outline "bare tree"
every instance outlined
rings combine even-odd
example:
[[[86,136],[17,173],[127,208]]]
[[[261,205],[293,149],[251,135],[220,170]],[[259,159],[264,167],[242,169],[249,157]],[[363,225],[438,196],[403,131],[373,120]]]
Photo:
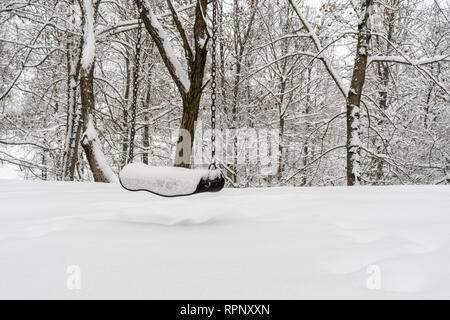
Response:
[[[205,69],[207,58],[207,45],[209,38],[206,21],[207,0],[197,0],[196,4],[192,34],[193,34],[193,45],[188,38],[188,32],[182,22],[172,0],[166,0],[177,30],[181,38],[184,51],[184,56],[187,67],[187,72],[179,62],[167,33],[164,29],[154,11],[148,1],[143,1],[143,9],[141,15],[145,26],[152,38],[160,54],[169,73],[177,87],[182,100],[183,108],[179,135],[176,152],[175,165],[183,167],[190,167],[190,163],[195,132],[195,124],[198,118],[200,101],[205,84],[203,82]],[[139,7],[141,0],[135,0],[135,2]],[[189,142],[183,141],[189,138]]]
[[[95,51],[95,38],[94,25],[95,17],[101,0],[97,0],[93,6],[92,0],[79,0],[82,15],[83,40],[81,43],[81,53],[82,51],[80,78],[80,88],[82,111],[83,128],[84,132],[81,141],[84,150],[92,172],[96,182],[112,182],[116,181],[116,176],[110,168],[102,151],[94,121],[95,102],[94,85]]]

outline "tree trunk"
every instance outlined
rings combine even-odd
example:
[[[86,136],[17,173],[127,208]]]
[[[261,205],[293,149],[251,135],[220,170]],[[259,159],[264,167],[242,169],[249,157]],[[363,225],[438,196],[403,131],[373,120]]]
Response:
[[[285,153],[287,146],[285,142],[284,136],[285,130],[285,115],[286,107],[284,107],[285,94],[287,82],[287,59],[284,59],[281,69],[281,73],[279,77],[279,99],[277,103],[278,110],[279,116],[279,130],[278,159],[277,178],[278,182],[281,182],[284,169]],[[288,51],[288,43],[285,39],[282,42],[282,48],[281,52],[282,56],[286,55]],[[283,23],[282,19],[280,19],[280,25],[284,24]]]
[[[41,175],[41,179],[45,181],[46,180],[47,180],[48,173],[47,166],[48,165],[47,160],[47,156],[46,154],[47,150],[42,150],[42,155],[41,153],[42,160],[41,162],[42,166]]]
[[[306,86],[306,103],[304,114],[305,112],[305,136],[310,132],[312,127],[309,119],[308,115],[312,113],[311,88],[311,75],[312,67],[307,67]],[[303,153],[304,155],[302,165],[306,167],[311,157],[309,155],[311,152],[309,138],[308,141],[305,141],[303,149]],[[307,174],[308,170],[303,174],[301,186],[307,186],[308,181]],[[309,185],[311,185],[312,180],[309,180]]]
[[[233,163],[230,167],[231,171],[231,179],[234,184],[237,184],[238,180],[238,170],[239,172],[238,163],[238,134],[237,130],[240,125],[240,121],[238,109],[240,101],[239,85],[241,81],[241,77],[242,67],[246,46],[252,27],[256,10],[255,0],[251,2],[251,7],[250,20],[246,28],[242,34],[241,31],[241,22],[240,18],[241,10],[238,0],[234,0],[233,9],[234,7],[234,40],[235,68],[233,92],[233,97],[231,109],[231,127],[233,135],[232,140]]]
[[[92,64],[88,70],[82,69],[81,72],[80,82],[81,94],[82,112],[83,128],[84,133],[81,142],[84,150],[94,178],[95,182],[115,182],[116,179],[114,174],[109,166],[106,162],[105,157],[101,149],[98,136],[94,124],[93,118],[95,104],[93,80],[94,80],[94,64]]]
[[[194,141],[195,131],[195,125],[198,117],[200,101],[201,96],[202,92],[197,90],[190,90],[187,96],[183,100],[183,110],[181,123],[180,127],[180,131],[178,137],[175,158],[175,166],[188,168],[191,166],[192,150],[193,145]]]
[[[122,148],[121,161],[120,166],[121,168],[125,166],[127,162],[127,155],[129,143],[129,136],[128,113],[128,109],[130,105],[129,103],[131,79],[131,72],[130,61],[129,57],[125,57],[126,77],[126,81],[124,97],[124,103],[122,107],[122,126],[123,126],[122,130],[123,134],[122,143]]]
[[[80,5],[82,12],[83,39],[80,52],[83,52],[82,65],[80,73],[80,87],[82,110],[83,129],[84,131],[81,141],[84,150],[94,178],[95,182],[115,182],[117,178],[107,163],[104,155],[101,149],[101,145],[95,128],[94,121],[95,100],[94,95],[94,78],[95,54],[95,39],[90,38],[88,43],[88,34],[94,35],[93,26],[94,17],[87,17],[95,10],[89,10],[85,7],[86,3]],[[96,2],[95,13],[98,8],[99,2]],[[88,53],[86,50],[90,50]]]
[[[62,166],[62,179],[68,181],[74,181],[75,168],[78,161],[78,150],[81,132],[80,111],[77,102],[77,89],[80,67],[80,62],[79,39],[69,31],[67,34],[67,42],[66,46],[67,52],[66,59],[67,57],[67,111],[66,132],[65,147]],[[68,14],[68,20],[72,22],[73,27],[76,24],[75,19],[74,0],[72,0],[71,3]]]
[[[388,108],[388,97],[389,75],[390,72],[388,62],[379,62],[377,65],[378,76],[381,84],[381,87],[379,95],[379,108],[385,112]],[[387,36],[386,51],[385,55],[390,55],[392,50],[391,42],[393,38],[394,28],[394,17],[395,11],[392,9],[386,9],[384,10],[386,13],[385,21],[388,27]],[[382,181],[384,175],[383,171],[383,167],[384,161],[378,158],[374,158],[373,161],[375,165],[375,177],[376,181]],[[381,154],[386,152],[383,140],[382,142],[375,145],[377,153]],[[385,119],[383,114],[377,124],[379,128],[383,128],[387,123]],[[399,4],[396,0],[391,4],[395,7]],[[375,142],[379,141],[379,137],[375,137]],[[379,41],[379,46],[382,47],[382,42],[384,41]]]
[[[190,168],[191,164],[192,148],[194,142],[195,126],[198,116],[201,97],[203,90],[203,81],[207,55],[207,48],[206,46],[208,38],[206,32],[207,26],[204,19],[204,13],[207,8],[207,0],[197,0],[195,12],[195,20],[193,29],[194,43],[194,49],[193,51],[187,38],[187,34],[180,21],[176,9],[172,7],[173,3],[168,1],[169,8],[171,11],[174,22],[182,40],[185,53],[185,57],[187,62],[188,82],[184,80],[184,75],[185,71],[181,66],[177,58],[173,54],[170,41],[167,35],[155,14],[147,2],[142,3],[144,4],[141,16],[145,27],[151,36],[170,75],[178,88],[182,101],[183,109],[175,156],[174,166]],[[136,5],[140,5],[140,0],[135,0]]]
[[[235,79],[234,84],[232,105],[231,112],[231,118],[232,140],[232,159],[233,163],[230,167],[231,171],[231,179],[234,184],[238,183],[237,182],[238,168],[238,143],[237,138],[238,118],[237,113],[239,97],[239,85],[241,72],[241,68],[242,56],[240,52],[236,52],[237,56],[236,60]]]
[[[364,86],[370,36],[370,30],[369,26],[370,16],[370,7],[373,0],[362,0],[360,16],[361,20],[358,26],[358,31],[356,53],[350,88],[347,99],[346,119],[347,135],[346,147],[347,163],[347,185],[351,186],[359,184],[360,176],[360,160],[361,144],[359,136],[360,105],[363,86]]]
[[[145,104],[144,121],[143,140],[143,145],[144,149],[143,153],[142,158],[144,164],[148,164],[149,162],[149,158],[150,136],[150,131],[149,126],[150,114],[151,92],[151,84],[150,84],[146,95]]]

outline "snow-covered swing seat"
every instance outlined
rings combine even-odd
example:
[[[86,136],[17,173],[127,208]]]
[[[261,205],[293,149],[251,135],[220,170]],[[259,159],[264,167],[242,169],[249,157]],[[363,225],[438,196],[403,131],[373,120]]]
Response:
[[[176,196],[191,195],[195,193],[206,192],[216,192],[222,189],[225,181],[220,170],[198,169],[190,169],[178,167],[158,167],[150,166],[140,163],[129,163],[120,173],[120,182],[123,187],[130,191],[148,191],[161,196],[172,197]]]
[[[212,93],[211,116],[212,134],[211,141],[212,145],[211,150],[211,163],[208,169],[190,169],[179,167],[157,167],[151,166],[141,163],[132,163],[134,156],[134,145],[138,81],[138,76],[141,46],[140,42],[142,31],[142,1],[140,1],[139,7],[137,43],[136,48],[136,68],[133,81],[133,91],[132,110],[128,164],[123,168],[119,175],[120,184],[127,190],[132,191],[147,191],[160,196],[171,197],[191,195],[195,193],[206,192],[215,192],[219,191],[224,187],[225,181],[223,174],[216,166],[215,161],[215,104],[216,88],[214,64],[211,71]],[[216,17],[216,8],[213,9],[213,24],[215,27]],[[214,34],[215,28],[213,26],[213,34],[212,41],[215,42],[216,38]],[[215,45],[213,45],[212,55],[215,56]],[[213,0],[213,7],[217,3]]]

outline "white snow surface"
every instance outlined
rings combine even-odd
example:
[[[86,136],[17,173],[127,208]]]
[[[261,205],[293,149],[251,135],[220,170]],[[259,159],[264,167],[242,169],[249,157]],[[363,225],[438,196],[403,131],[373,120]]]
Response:
[[[137,191],[143,189],[167,196],[184,195],[190,194],[194,192],[202,177],[207,178],[214,172],[207,169],[189,169],[177,167],[158,167],[150,166],[140,163],[131,163],[124,167],[120,173],[120,182],[128,189]]]
[[[0,298],[60,298],[64,299],[95,298],[241,299],[360,298],[386,299],[450,298],[450,188],[446,186],[424,186],[301,188],[228,189],[218,193],[208,193],[179,198],[163,198],[148,193],[128,192],[116,184],[0,180]],[[80,290],[69,290],[66,285],[68,277],[67,268],[72,265],[80,266]],[[380,290],[371,290],[365,285],[371,276],[368,271],[380,270]]]

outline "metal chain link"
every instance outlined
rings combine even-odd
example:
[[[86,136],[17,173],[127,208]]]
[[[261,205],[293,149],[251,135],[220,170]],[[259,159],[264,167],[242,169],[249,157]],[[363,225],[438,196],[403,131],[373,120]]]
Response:
[[[133,93],[131,109],[132,109],[131,122],[130,136],[129,151],[128,163],[132,163],[134,156],[134,144],[136,129],[135,131],[136,119],[137,100],[138,90],[138,83],[140,63],[141,49],[142,25],[142,20],[141,16],[143,9],[142,0],[138,3],[138,28],[137,32],[136,55],[136,60],[135,71],[133,81]]]
[[[216,108],[216,85],[217,87],[216,80],[216,42],[217,38],[216,33],[217,1],[218,0],[213,0],[212,27],[212,41],[211,45],[212,49],[211,56],[212,61],[211,64],[211,87],[212,91],[211,96],[211,158],[210,169],[216,169],[216,161],[215,157],[216,149],[215,143],[216,137],[215,133],[216,125],[216,114],[215,116]]]

